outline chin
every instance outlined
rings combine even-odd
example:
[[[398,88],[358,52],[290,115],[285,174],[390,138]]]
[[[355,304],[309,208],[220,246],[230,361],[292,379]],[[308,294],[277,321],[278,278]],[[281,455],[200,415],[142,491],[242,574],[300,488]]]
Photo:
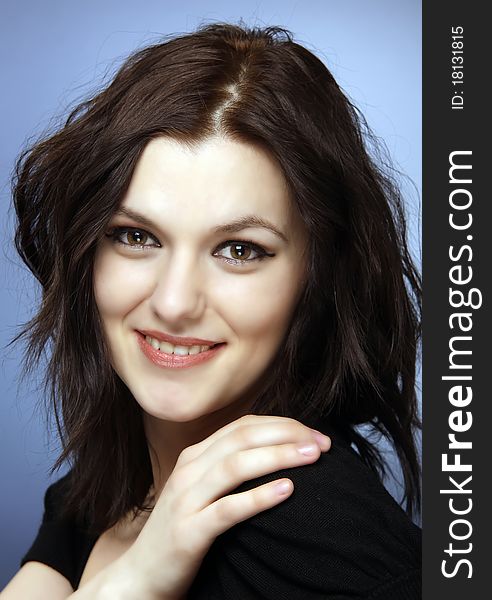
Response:
[[[192,409],[192,407],[187,403],[182,402],[178,403],[174,401],[172,403],[169,398],[159,401],[158,399],[152,400],[147,399],[144,403],[137,400],[143,411],[151,417],[162,420],[177,422],[184,422],[192,420],[198,415],[194,414],[198,411]]]
[[[148,394],[135,396],[138,403],[144,412],[151,417],[162,420],[176,422],[186,422],[194,420],[204,415],[204,409],[205,403],[195,396],[184,394],[173,394],[169,393],[163,394],[161,390],[161,394]]]

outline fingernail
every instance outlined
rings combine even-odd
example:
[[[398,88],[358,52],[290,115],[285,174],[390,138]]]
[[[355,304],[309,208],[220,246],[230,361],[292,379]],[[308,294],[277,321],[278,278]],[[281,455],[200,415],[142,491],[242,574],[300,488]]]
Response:
[[[275,491],[280,495],[284,495],[291,491],[291,485],[290,481],[282,481],[275,484]]]
[[[304,444],[302,445],[297,447],[298,452],[306,456],[311,456],[315,454],[318,449],[318,446],[313,444]]]

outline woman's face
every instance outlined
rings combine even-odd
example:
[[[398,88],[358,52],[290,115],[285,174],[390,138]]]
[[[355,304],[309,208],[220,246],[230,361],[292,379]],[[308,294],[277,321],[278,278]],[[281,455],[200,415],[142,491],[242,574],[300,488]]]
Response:
[[[305,269],[306,234],[300,219],[291,208],[283,175],[274,161],[256,147],[218,137],[209,139],[193,150],[173,140],[163,137],[150,141],[139,159],[128,190],[97,249],[94,271],[95,297],[111,352],[113,367],[146,413],[154,417],[171,421],[190,421],[221,409],[229,411],[243,404],[252,388],[270,364],[284,337],[302,288]]]

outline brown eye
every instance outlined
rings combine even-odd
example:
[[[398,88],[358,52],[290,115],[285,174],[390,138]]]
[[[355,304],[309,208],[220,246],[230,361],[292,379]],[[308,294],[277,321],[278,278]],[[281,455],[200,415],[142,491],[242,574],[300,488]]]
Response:
[[[125,236],[127,242],[131,245],[144,245],[146,240],[147,240],[149,235],[139,230],[131,230],[126,232]]]
[[[232,258],[238,260],[247,260],[250,256],[252,251],[251,247],[244,244],[233,244],[230,246],[231,250],[230,253]]]
[[[105,235],[110,238],[114,242],[135,250],[149,249],[157,247],[160,247],[160,244],[154,236],[143,230],[137,228],[123,227],[115,227]]]
[[[240,266],[244,266],[276,255],[268,252],[258,244],[248,241],[229,240],[222,243],[213,255],[228,263]]]

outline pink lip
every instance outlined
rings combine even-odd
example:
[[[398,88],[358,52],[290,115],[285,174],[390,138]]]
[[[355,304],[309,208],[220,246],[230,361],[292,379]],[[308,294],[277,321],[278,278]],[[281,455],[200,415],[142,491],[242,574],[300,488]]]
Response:
[[[141,349],[144,354],[151,362],[160,367],[173,368],[182,368],[191,367],[211,359],[227,344],[220,344],[198,354],[181,356],[172,354],[168,354],[157,350],[147,343],[143,334],[136,330],[137,339]]]
[[[149,336],[158,340],[168,342],[174,345],[190,346],[195,345],[203,345],[212,346],[220,342],[202,339],[198,338],[186,337],[180,337],[174,336],[155,330],[140,330],[139,332],[145,336]]]

